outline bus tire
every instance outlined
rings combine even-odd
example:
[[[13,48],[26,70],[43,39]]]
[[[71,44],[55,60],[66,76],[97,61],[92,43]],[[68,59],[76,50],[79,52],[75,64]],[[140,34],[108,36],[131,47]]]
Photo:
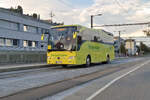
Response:
[[[108,54],[107,57],[106,63],[109,64],[110,62],[110,56]]]
[[[67,68],[69,66],[65,65],[62,65],[63,68]]]
[[[91,60],[90,56],[87,56],[86,61],[86,65],[84,66],[89,67],[91,64]]]

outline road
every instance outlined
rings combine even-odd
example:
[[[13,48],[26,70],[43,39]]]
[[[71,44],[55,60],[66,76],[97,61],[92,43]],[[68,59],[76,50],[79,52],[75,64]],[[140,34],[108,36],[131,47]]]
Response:
[[[85,84],[57,94],[53,96],[42,99],[45,100],[149,100],[150,96],[150,61],[148,57],[147,59],[146,59],[139,63],[138,64],[136,61],[134,65],[127,64],[128,68],[121,70],[111,74],[104,77],[99,78],[95,80],[89,82]]]
[[[143,65],[142,67],[126,76],[127,77],[124,77],[117,81],[102,92],[98,94],[98,95],[93,98],[93,100],[149,100],[150,98],[150,63]]]
[[[89,98],[98,91],[109,84],[112,80],[117,78],[134,69],[138,66],[146,66],[146,64],[144,65],[139,65],[145,63],[150,58],[128,58],[126,59],[119,59],[114,61],[110,64],[103,64],[93,65],[92,67],[86,68],[85,68],[81,66],[77,67],[78,66],[67,68],[55,67],[40,69],[35,69],[23,71],[17,71],[6,73],[1,73],[0,80],[0,100],[35,100],[39,99],[44,100],[84,100],[91,100],[87,98]],[[99,100],[99,96],[113,85],[116,84],[116,81],[108,87],[103,91],[99,93],[92,98],[94,100]],[[125,77],[121,77],[121,78],[117,80],[117,82],[124,78]],[[101,100],[107,100],[105,98]],[[132,74],[131,72],[129,75]]]

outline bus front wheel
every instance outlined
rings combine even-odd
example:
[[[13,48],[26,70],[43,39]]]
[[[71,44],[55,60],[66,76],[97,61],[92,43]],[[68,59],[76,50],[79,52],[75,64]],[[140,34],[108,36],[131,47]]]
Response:
[[[65,65],[62,65],[63,68],[67,68],[69,66]]]
[[[91,64],[91,60],[90,56],[87,56],[86,61],[86,67],[89,67]]]
[[[110,62],[110,56],[108,54],[106,62],[108,65]]]

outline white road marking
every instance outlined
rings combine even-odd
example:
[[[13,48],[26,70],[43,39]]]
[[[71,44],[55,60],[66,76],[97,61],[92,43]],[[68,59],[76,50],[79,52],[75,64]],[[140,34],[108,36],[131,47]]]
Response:
[[[126,73],[118,77],[111,81],[102,88],[97,91],[89,97],[85,100],[91,100],[99,94],[110,86],[118,80],[133,72],[137,70],[143,66],[149,63],[150,61],[150,60],[140,65]]]

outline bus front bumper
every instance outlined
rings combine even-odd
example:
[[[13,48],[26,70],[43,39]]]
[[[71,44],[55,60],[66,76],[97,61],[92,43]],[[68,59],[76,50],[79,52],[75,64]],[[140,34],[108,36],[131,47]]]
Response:
[[[62,53],[58,52],[56,53],[52,52],[48,54],[47,55],[47,63],[50,64],[54,64],[58,65],[56,64],[60,65],[64,65],[69,64],[69,65],[76,64],[76,60],[75,53],[65,52],[66,53],[62,52],[64,53],[60,52]]]
[[[76,64],[75,61],[76,60],[67,60],[61,59],[63,60],[59,59],[60,60],[54,59],[56,60],[52,59],[54,60],[48,60],[47,63],[50,64],[56,64],[61,65],[72,64]]]

